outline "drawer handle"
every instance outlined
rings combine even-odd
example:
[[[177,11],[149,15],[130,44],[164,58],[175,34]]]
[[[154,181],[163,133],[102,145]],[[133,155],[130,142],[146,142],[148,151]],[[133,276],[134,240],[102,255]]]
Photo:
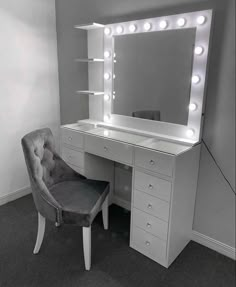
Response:
[[[152,209],[152,204],[148,204],[147,208],[148,206],[148,209]]]
[[[150,165],[154,165],[155,163],[155,161],[153,160],[151,160],[149,161]]]
[[[108,151],[108,147],[104,146],[104,150],[107,152]]]
[[[151,228],[152,225],[149,223],[148,223],[145,225],[149,228]]]
[[[151,184],[149,184],[148,188],[151,189],[153,189],[153,185]]]
[[[68,137],[68,140],[71,141],[72,139],[72,137]]]
[[[146,241],[145,244],[146,246],[150,246],[150,242],[148,241]]]

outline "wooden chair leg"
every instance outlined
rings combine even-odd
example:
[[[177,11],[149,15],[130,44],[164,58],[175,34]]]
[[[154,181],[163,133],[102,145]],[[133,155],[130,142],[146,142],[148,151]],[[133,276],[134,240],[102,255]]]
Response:
[[[83,227],[83,246],[84,256],[85,268],[88,272],[90,270],[91,266],[91,226],[89,227]]]
[[[42,242],[44,237],[45,229],[45,223],[46,221],[44,217],[39,213],[38,214],[38,230],[36,242],[33,253],[36,254],[38,253],[41,247]]]
[[[109,220],[108,215],[109,215],[108,211],[109,203],[108,196],[107,196],[102,206],[102,213],[103,221],[104,229],[107,230],[108,228]]]

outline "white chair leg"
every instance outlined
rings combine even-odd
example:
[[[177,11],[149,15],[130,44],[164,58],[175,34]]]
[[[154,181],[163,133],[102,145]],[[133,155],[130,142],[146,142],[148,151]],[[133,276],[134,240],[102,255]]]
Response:
[[[109,203],[108,196],[107,196],[102,206],[102,213],[103,221],[104,229],[107,230],[108,228],[109,221],[108,216],[108,211]]]
[[[33,253],[36,254],[39,252],[44,236],[45,228],[45,223],[46,221],[44,217],[39,213],[38,214],[38,230],[36,242],[35,247]]]
[[[91,226],[89,227],[83,227],[83,246],[84,256],[85,268],[88,272],[90,270],[91,266]]]

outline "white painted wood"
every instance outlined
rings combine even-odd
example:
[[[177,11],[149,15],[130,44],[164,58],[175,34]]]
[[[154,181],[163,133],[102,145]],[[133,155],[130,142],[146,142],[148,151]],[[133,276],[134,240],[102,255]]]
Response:
[[[151,151],[146,149],[135,147],[135,166],[143,168],[152,171],[172,177],[173,173],[173,169],[174,157],[168,154],[157,152]]]
[[[83,248],[84,256],[85,268],[88,272],[90,270],[91,266],[91,226],[89,227],[83,227]]]
[[[157,177],[152,176],[148,174],[135,170],[134,181],[134,188],[140,191],[142,191],[156,197],[168,202],[170,202],[172,186],[172,183],[170,182]]]
[[[175,163],[174,179],[172,196],[171,203],[169,224],[168,257],[168,266],[173,262],[178,255],[184,248],[191,239],[192,233],[192,228],[194,212],[196,190],[197,186],[198,173],[199,163],[200,149],[200,145],[197,145],[187,152],[177,157]]]
[[[45,225],[46,221],[44,217],[38,212],[38,229],[36,242],[33,253],[35,254],[39,254],[38,253],[41,247],[42,242],[44,237],[45,229]]]
[[[9,194],[1,196],[0,199],[0,206],[12,201],[16,200],[17,199],[27,195],[31,193],[31,187],[26,187],[21,189],[20,189],[13,192]]]
[[[89,135],[85,135],[85,151],[94,154],[113,160],[128,164],[132,164],[133,160],[133,148],[131,145],[102,138],[94,136]]]
[[[81,90],[77,91],[78,94],[87,95],[91,95],[95,96],[104,95],[104,92],[100,91],[85,90]]]
[[[62,157],[66,162],[78,167],[79,167],[83,169],[84,167],[84,152],[75,151],[75,150],[67,148],[68,147],[62,146],[61,151]]]
[[[90,30],[102,28],[105,26],[102,24],[97,23],[93,22],[94,23],[83,24],[77,25],[73,27],[77,29]]]
[[[84,146],[84,138],[83,134],[78,132],[74,129],[61,128],[61,137],[62,143],[77,147],[78,148],[83,148]]]
[[[193,230],[192,233],[192,240],[213,250],[230,258],[234,260],[236,260],[236,250],[235,248],[216,240],[210,237]]]
[[[81,168],[77,166],[73,165],[69,163],[67,163],[71,168],[80,174],[85,176],[85,172],[84,168]]]
[[[102,62],[100,63],[104,62],[104,59],[100,58],[78,58],[74,60],[77,62],[83,62],[87,63]]]
[[[142,229],[148,232],[161,239],[166,241],[167,240],[168,230],[168,223],[162,220],[148,214],[142,211],[135,208],[133,208],[132,213],[133,221],[133,225]]]
[[[107,196],[102,206],[102,214],[104,229],[106,230],[108,229],[109,221],[109,201],[108,196]]]
[[[167,222],[168,222],[169,218],[169,204],[165,201],[164,201],[140,191],[136,190],[134,190],[133,206],[140,210],[157,217]]]
[[[138,251],[152,259],[165,266],[166,258],[166,241],[160,239],[160,238],[156,237],[149,233],[137,227],[133,226],[132,235],[132,239],[131,246]]]

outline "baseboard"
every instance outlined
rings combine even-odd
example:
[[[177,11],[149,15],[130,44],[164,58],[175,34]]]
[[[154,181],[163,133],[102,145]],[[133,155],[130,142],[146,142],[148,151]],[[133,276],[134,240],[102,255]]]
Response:
[[[193,230],[192,235],[192,240],[211,249],[228,257],[232,259],[236,260],[236,257],[235,252],[236,252],[235,248],[232,247],[214,239],[198,232]]]
[[[0,206],[12,201],[13,201],[26,195],[31,193],[31,189],[28,185],[28,187],[23,188],[6,195],[2,196],[0,196]]]

